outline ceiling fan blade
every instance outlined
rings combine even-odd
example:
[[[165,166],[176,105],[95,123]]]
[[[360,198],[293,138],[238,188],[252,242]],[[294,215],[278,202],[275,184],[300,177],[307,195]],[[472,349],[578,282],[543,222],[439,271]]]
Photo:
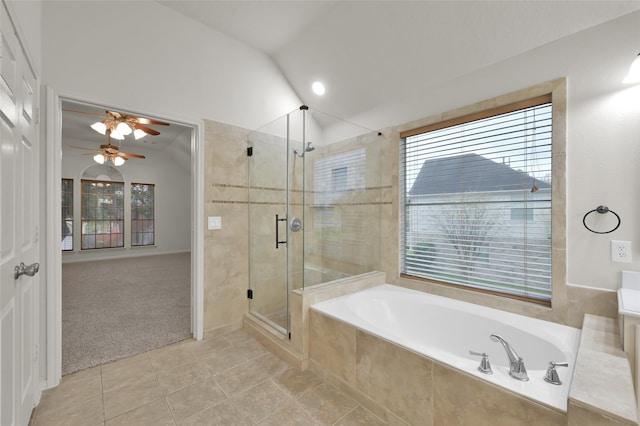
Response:
[[[161,133],[153,129],[143,125],[139,123],[137,123],[133,126],[137,129],[139,129],[143,131],[148,134],[153,135],[155,136],[160,134]]]
[[[66,112],[70,112],[87,115],[103,118],[103,119],[110,118],[102,114],[93,113],[89,112],[81,111],[70,109],[63,108],[63,111]]]
[[[91,148],[81,147],[73,146],[69,146],[70,148],[86,150],[95,151],[100,151],[100,149]]]
[[[129,158],[137,158],[144,159],[147,158],[143,155],[135,154],[133,153],[119,152],[117,155],[126,159]]]
[[[141,117],[137,117],[138,124],[139,123],[143,124],[160,125],[166,125],[166,126],[170,125],[169,123],[157,120]]]
[[[111,116],[115,118],[120,120],[131,121],[137,122],[142,124],[163,125],[169,125],[169,123],[153,119],[143,117],[139,117],[134,115],[120,113],[115,111],[111,111],[107,110],[106,113]]]

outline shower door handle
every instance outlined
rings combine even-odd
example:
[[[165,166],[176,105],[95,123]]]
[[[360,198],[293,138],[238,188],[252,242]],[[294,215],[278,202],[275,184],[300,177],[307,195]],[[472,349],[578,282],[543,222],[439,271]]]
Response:
[[[286,244],[287,242],[286,240],[280,241],[279,236],[279,222],[286,222],[288,218],[279,218],[278,214],[276,214],[275,219],[275,233],[276,245],[276,249],[278,249],[280,244]]]

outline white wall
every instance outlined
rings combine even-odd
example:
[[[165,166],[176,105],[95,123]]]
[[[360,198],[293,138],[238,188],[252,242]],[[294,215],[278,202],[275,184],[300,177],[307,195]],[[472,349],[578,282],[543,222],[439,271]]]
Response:
[[[410,97],[398,98],[349,120],[378,128],[404,123],[433,115],[564,76],[568,77],[567,170],[567,256],[568,280],[569,284],[605,289],[616,289],[619,285],[619,271],[640,269],[640,85],[628,86],[621,83],[632,61],[640,50],[640,12],[635,12],[596,27],[581,32],[465,76],[454,79],[442,86],[419,91]],[[612,234],[598,235],[587,231],[582,224],[583,214],[602,204],[606,205],[622,217],[622,226]],[[610,260],[610,243],[612,239],[633,241],[633,263],[615,263]]]
[[[80,250],[80,181],[86,169],[95,164],[90,156],[85,156],[83,151],[66,148],[63,152],[62,171],[62,178],[74,178],[74,251],[63,252],[63,263],[100,259],[158,254],[189,251],[191,246],[191,207],[190,192],[191,183],[190,170],[178,167],[170,155],[162,152],[153,154],[153,158],[147,154],[147,160],[132,159],[116,169],[123,175],[125,186],[125,248],[90,250]],[[131,248],[129,243],[131,230],[130,215],[130,186],[131,182],[155,184],[155,246],[135,247]]]
[[[118,105],[125,109],[145,112],[151,115],[191,122],[207,118],[251,129],[259,127],[298,107],[301,103],[277,68],[269,58],[243,44],[180,15],[153,1],[44,1],[42,19],[43,82],[63,95],[107,105]]]

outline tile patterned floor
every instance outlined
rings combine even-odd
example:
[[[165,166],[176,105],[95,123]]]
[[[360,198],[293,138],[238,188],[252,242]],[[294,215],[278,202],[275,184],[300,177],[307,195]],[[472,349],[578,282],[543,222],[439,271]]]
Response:
[[[277,426],[294,425],[362,425],[375,426],[386,424],[345,394],[308,371],[300,372],[290,367],[243,330],[204,341],[187,340],[176,344],[65,376],[58,387],[45,391],[32,419],[31,426],[78,426],[243,425]]]

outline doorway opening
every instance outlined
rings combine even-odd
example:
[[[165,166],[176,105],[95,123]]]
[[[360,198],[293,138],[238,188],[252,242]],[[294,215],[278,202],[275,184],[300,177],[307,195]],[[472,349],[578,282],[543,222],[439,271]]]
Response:
[[[47,136],[54,151],[63,156],[47,155],[47,204],[50,208],[47,256],[50,261],[48,275],[51,288],[47,298],[47,386],[56,386],[62,375],[92,365],[79,362],[80,368],[67,368],[68,356],[64,352],[66,326],[79,319],[73,316],[70,320],[62,308],[70,308],[64,296],[73,294],[70,289],[64,294],[63,265],[70,265],[69,270],[92,264],[94,275],[80,273],[82,279],[95,284],[101,280],[105,283],[100,289],[107,291],[106,284],[119,284],[132,292],[127,296],[124,291],[117,291],[124,299],[111,299],[112,306],[101,306],[100,312],[108,326],[117,317],[130,315],[135,344],[125,343],[109,361],[152,349],[165,340],[165,345],[192,335],[196,339],[203,338],[203,280],[202,263],[203,243],[202,210],[203,160],[203,123],[189,123],[61,96],[50,90],[47,94],[47,124]],[[90,127],[91,123],[102,120],[90,114],[104,115],[107,109],[170,123],[159,130],[160,135],[148,135],[141,140],[121,140],[116,143],[120,151],[137,154],[125,159],[124,165],[113,162],[97,165],[93,151],[110,142]],[[172,291],[149,282],[154,279],[149,272],[159,269],[163,258],[177,263],[184,272],[184,287],[175,303],[187,310],[182,313],[183,335],[178,336],[172,331],[152,327],[158,318],[174,315],[125,282],[146,283],[146,290],[158,296],[157,292]],[[111,220],[104,216],[118,201],[109,200],[99,194],[93,194],[93,201],[110,209],[99,208],[94,204],[90,213],[90,185],[116,183],[107,169],[115,169],[122,175],[120,219]],[[77,205],[72,207],[73,218],[70,222],[59,198],[63,180],[74,179],[70,187],[77,191],[70,199]],[[133,308],[134,314],[128,314],[118,310],[123,301],[142,303],[146,298],[149,303],[143,308]],[[139,202],[148,202],[148,195],[140,195],[140,188],[153,188],[153,207],[140,209]],[[157,338],[146,347],[140,333],[155,333]],[[87,310],[89,298],[84,300],[79,311]],[[94,176],[95,166],[108,168]],[[80,284],[76,283],[76,289],[89,290]],[[102,363],[98,356],[94,362]]]

